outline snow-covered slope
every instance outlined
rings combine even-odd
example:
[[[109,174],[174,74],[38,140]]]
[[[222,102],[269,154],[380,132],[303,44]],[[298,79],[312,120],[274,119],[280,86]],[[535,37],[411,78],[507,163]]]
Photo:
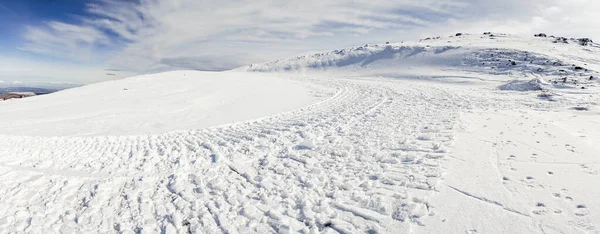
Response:
[[[600,144],[600,89],[594,77],[600,66],[598,44],[552,43],[557,39],[493,35],[465,35],[386,45],[372,45],[254,65],[233,71],[213,73],[185,71],[149,75],[86,86],[45,96],[0,103],[0,233],[407,233],[600,233]]]
[[[0,102],[0,134],[13,135],[61,136],[68,135],[124,135],[165,132],[169,131],[197,129],[262,117],[299,108],[318,101],[318,94],[304,84],[284,79],[278,79],[271,76],[258,74],[242,74],[234,72],[221,72],[176,71],[135,77],[114,81],[105,82],[67,90],[44,96],[14,101]],[[280,100],[281,96],[288,96]]]

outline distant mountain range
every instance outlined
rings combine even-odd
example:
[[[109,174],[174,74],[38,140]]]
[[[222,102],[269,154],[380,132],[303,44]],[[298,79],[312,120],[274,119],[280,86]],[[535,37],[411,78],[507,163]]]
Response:
[[[37,95],[42,95],[51,93],[70,88],[76,87],[79,85],[74,85],[68,84],[70,85],[56,85],[48,87],[45,87],[41,85],[36,87],[26,86],[15,86],[1,87],[0,85],[0,94],[6,93],[9,92],[32,92],[36,94]]]
[[[51,89],[43,88],[23,87],[7,87],[5,88],[0,88],[0,94],[6,93],[9,92],[32,92],[36,94],[36,95],[40,95],[52,93],[61,90],[59,89]]]

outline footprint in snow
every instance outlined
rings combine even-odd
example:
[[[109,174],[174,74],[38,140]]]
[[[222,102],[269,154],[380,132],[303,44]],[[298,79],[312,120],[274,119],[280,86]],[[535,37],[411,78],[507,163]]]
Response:
[[[585,216],[589,214],[589,210],[587,208],[584,204],[581,204],[576,206],[576,209],[574,213],[577,216]]]
[[[542,185],[538,183],[537,184],[535,178],[532,176],[528,176],[524,179],[519,180],[526,186],[530,188],[534,188],[539,187],[543,188],[546,187]]]
[[[538,157],[536,156],[530,156],[530,160],[531,159],[535,161],[537,161]]]
[[[558,209],[556,209],[556,211],[555,209],[553,213],[559,215],[557,214],[562,214],[562,210]]]
[[[573,152],[575,152],[576,147],[569,144],[565,144],[566,151],[567,150]]]
[[[580,166],[583,171],[584,172],[591,175],[599,175],[600,173],[598,171],[591,168],[584,164],[581,164]]]
[[[544,203],[538,202],[536,204],[536,209],[531,212],[537,215],[542,215],[546,214],[546,208]]]
[[[431,136],[423,135],[418,137],[417,136],[417,140],[424,141],[431,141],[432,139],[432,137]]]

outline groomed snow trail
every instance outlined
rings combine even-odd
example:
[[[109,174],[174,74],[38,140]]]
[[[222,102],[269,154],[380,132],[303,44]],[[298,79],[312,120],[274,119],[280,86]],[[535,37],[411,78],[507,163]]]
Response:
[[[302,81],[336,88],[336,94],[329,99],[301,109],[262,119],[207,129],[149,135],[114,137],[28,137],[0,136],[0,232],[21,231],[36,233],[62,232],[187,233],[284,233],[288,232],[355,233],[403,233],[421,225],[427,225],[428,216],[435,216],[435,209],[428,202],[441,178],[446,149],[453,143],[453,130],[459,109],[467,107],[470,99],[420,81],[376,79],[317,79],[297,78]]]

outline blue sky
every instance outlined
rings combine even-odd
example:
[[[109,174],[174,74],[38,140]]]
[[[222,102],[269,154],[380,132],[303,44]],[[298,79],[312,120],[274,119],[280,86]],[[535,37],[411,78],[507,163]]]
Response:
[[[597,0],[574,0],[570,1],[548,0],[372,0],[305,0],[301,1],[257,0],[225,0],[219,1],[197,0],[53,0],[0,0],[0,83],[23,82],[56,82],[89,83],[139,74],[178,69],[223,70],[252,63],[272,60],[310,51],[328,50],[363,44],[416,39],[429,36],[448,35],[455,32],[474,32],[491,31],[520,34],[531,34],[539,32],[576,37],[600,37],[600,29],[596,25],[600,4]]]
[[[35,26],[47,21],[59,21],[73,23],[77,23],[77,17],[86,14],[85,7],[87,1],[69,0],[60,0],[56,1],[44,0],[0,0],[0,26],[0,36],[2,36],[2,52],[17,53],[16,48],[22,43],[22,37],[25,32],[24,26]]]

